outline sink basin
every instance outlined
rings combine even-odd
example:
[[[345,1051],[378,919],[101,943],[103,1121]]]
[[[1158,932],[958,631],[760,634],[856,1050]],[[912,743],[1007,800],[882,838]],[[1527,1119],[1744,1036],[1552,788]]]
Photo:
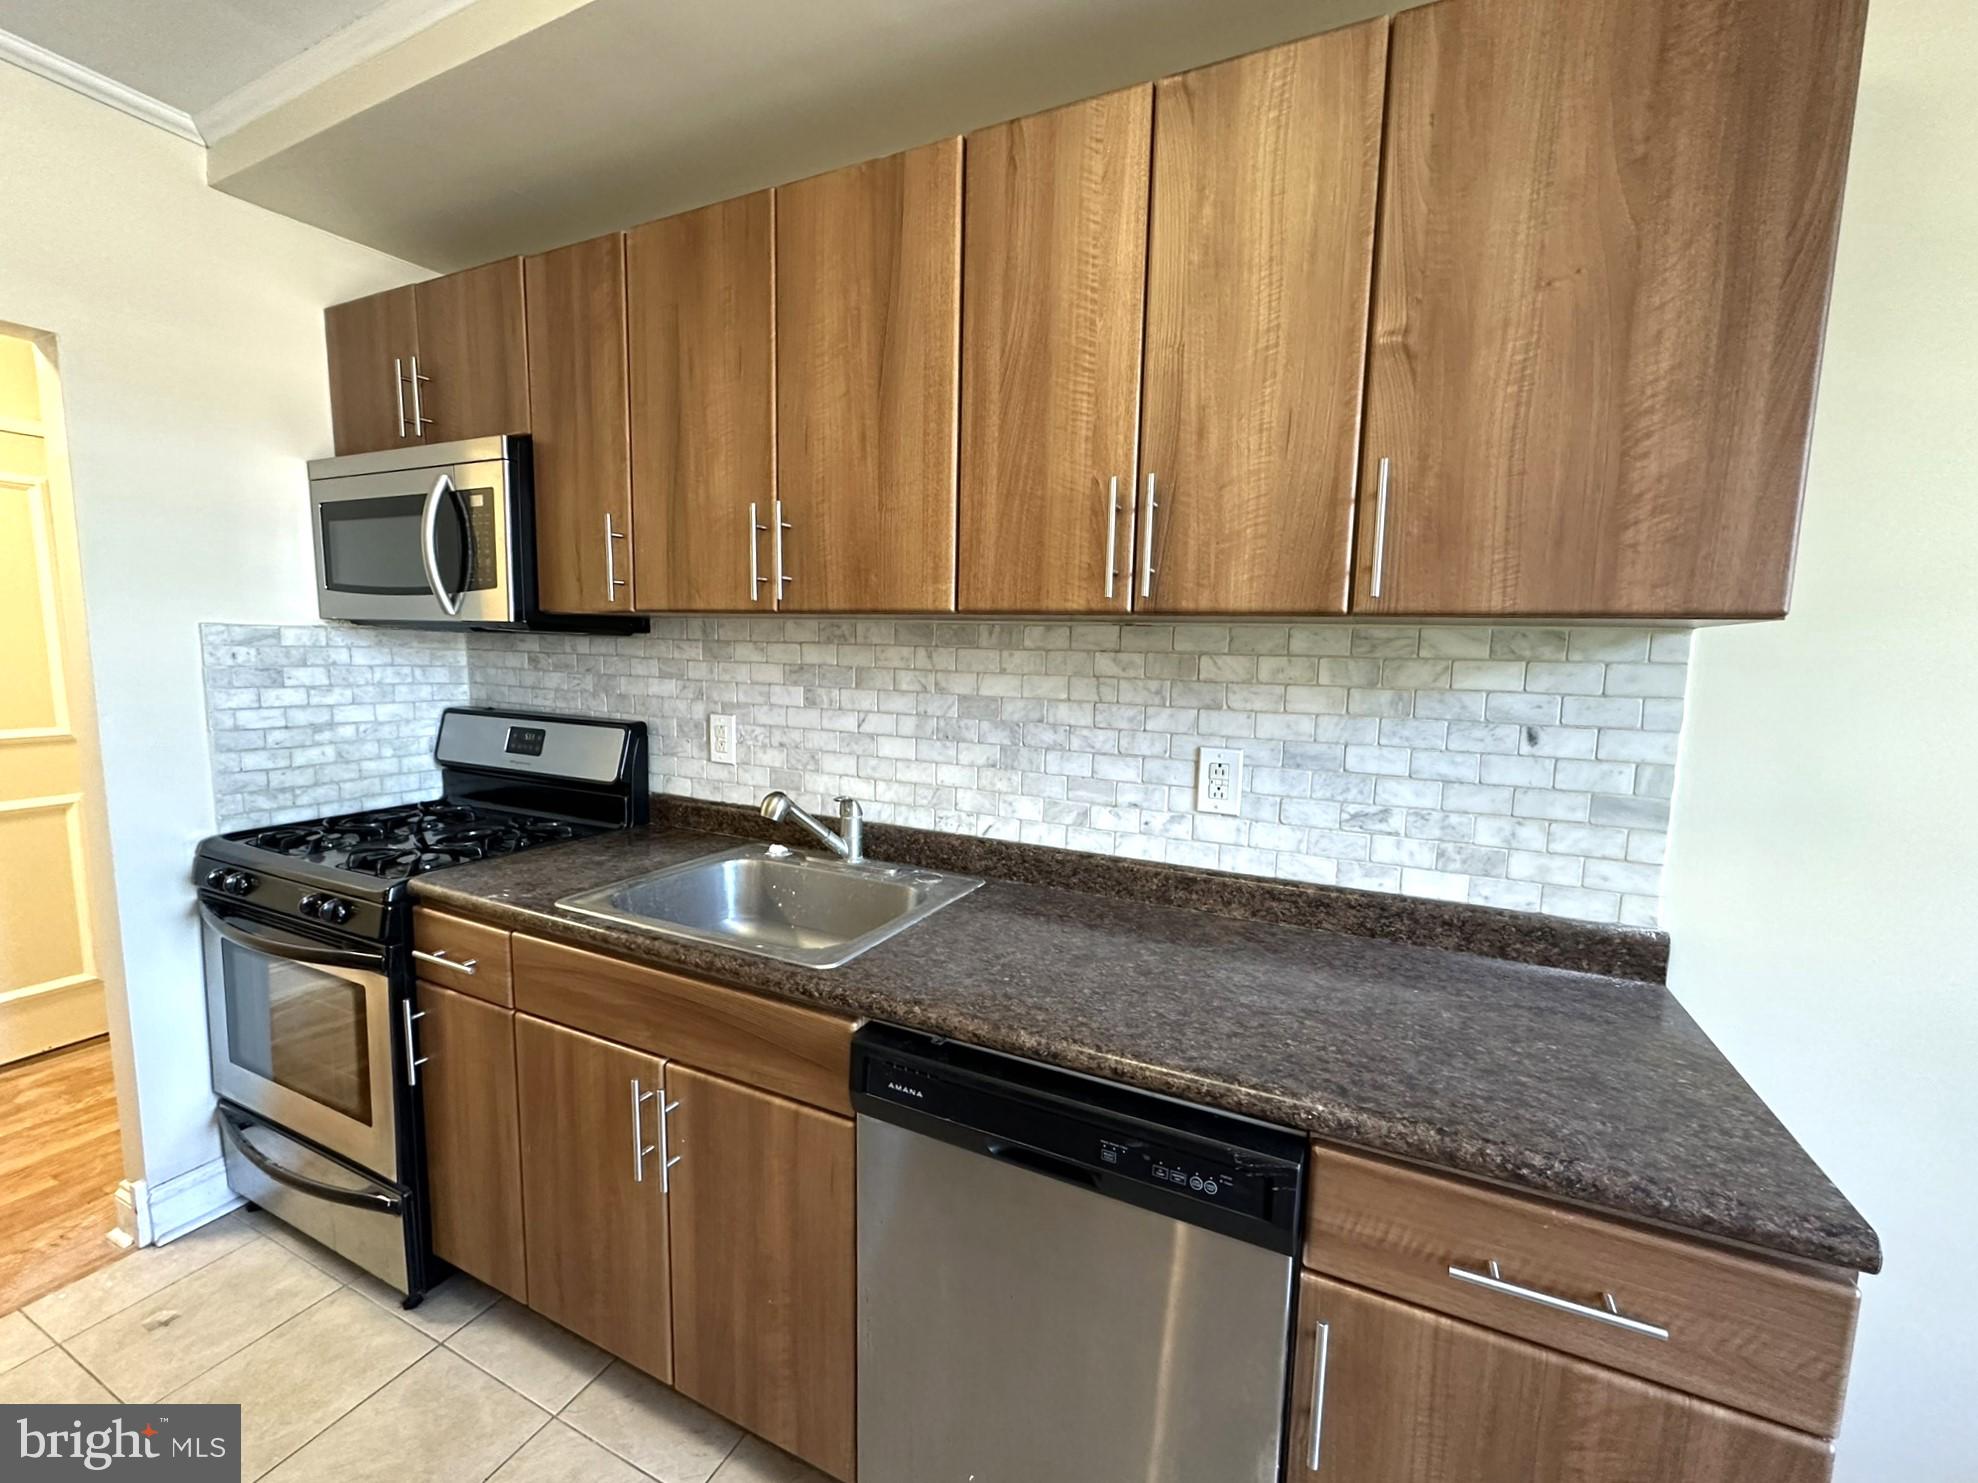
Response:
[[[966,895],[982,884],[980,879],[870,861],[854,865],[825,856],[760,844],[745,846],[563,898],[558,907],[665,936],[742,951],[816,969],[836,968]]]

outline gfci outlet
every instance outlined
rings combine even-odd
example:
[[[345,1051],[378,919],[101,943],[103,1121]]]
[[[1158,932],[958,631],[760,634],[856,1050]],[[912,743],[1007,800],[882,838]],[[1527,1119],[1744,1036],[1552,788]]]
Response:
[[[712,763],[724,765],[735,765],[737,761],[737,738],[735,717],[731,715],[710,714],[708,724],[709,757]]]
[[[1203,747],[1198,750],[1198,764],[1196,786],[1196,806],[1199,811],[1218,814],[1238,815],[1241,806],[1243,754],[1241,750]]]

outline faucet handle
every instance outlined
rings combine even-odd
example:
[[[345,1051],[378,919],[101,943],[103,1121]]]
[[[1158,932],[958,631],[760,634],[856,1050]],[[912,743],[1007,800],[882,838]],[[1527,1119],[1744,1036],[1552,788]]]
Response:
[[[848,813],[856,815],[862,813],[862,808],[858,799],[848,795],[840,795],[834,799],[840,810],[841,816]]]

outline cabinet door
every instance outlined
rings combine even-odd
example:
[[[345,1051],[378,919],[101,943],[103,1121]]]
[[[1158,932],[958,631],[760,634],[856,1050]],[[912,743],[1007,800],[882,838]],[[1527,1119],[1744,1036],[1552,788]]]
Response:
[[[414,290],[409,286],[334,306],[324,312],[335,455],[386,450],[417,441],[405,379],[410,374],[409,361],[418,350]]]
[[[639,227],[627,235],[627,286],[637,607],[665,611],[765,611],[775,606],[769,526],[776,489],[774,405],[773,193],[767,190]]]
[[[954,608],[962,140],[956,137],[776,189],[776,289],[778,477],[784,517],[784,608],[812,612],[937,612]]]
[[[667,1212],[657,1151],[662,1067],[659,1059],[518,1013],[516,1020],[516,1066],[522,1117],[522,1176],[529,1301],[534,1309],[664,1382],[672,1379]]]
[[[1135,587],[1136,609],[1179,613],[1341,613],[1346,608],[1388,22],[1381,19],[1163,80],[1156,93],[1147,293],[1140,570]]]
[[[421,982],[416,992],[423,1017],[418,1026],[418,1048],[426,1062],[420,1067],[433,1247],[441,1258],[521,1302],[527,1298],[513,1012],[478,999]]]
[[[522,262],[511,258],[414,285],[418,327],[419,417],[424,438],[430,443],[529,431],[529,395]]]
[[[667,1071],[667,1096],[678,1104],[671,1117],[670,1150],[680,1161],[671,1173],[676,1384],[681,1391],[839,1479],[851,1479],[855,1460],[855,1142],[853,1122],[671,1063]]]
[[[630,612],[632,568],[623,234],[612,234],[525,259],[531,429],[533,438],[537,568],[541,605],[546,611],[576,613]]]
[[[1785,612],[1859,60],[1865,0],[1447,0],[1396,17],[1362,489],[1355,611],[1480,616],[1773,617]]]
[[[997,613],[1123,612],[1129,605],[1153,89],[1142,86],[979,131],[966,139],[959,583],[961,610]]]
[[[1307,1273],[1301,1280],[1288,1477],[1341,1483],[1641,1483],[1658,1478],[1693,1483],[1823,1483],[1831,1476],[1831,1447],[1822,1441],[1702,1401]]]

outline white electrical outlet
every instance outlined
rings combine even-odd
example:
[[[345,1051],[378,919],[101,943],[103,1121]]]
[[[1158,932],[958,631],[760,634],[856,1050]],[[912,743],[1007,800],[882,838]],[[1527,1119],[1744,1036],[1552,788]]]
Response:
[[[1241,750],[1203,747],[1198,750],[1198,763],[1196,785],[1196,806],[1199,811],[1218,814],[1237,815],[1240,811],[1243,781],[1243,754]]]
[[[710,762],[721,765],[735,765],[737,761],[737,731],[735,717],[731,715],[710,714],[708,724],[708,737]]]

